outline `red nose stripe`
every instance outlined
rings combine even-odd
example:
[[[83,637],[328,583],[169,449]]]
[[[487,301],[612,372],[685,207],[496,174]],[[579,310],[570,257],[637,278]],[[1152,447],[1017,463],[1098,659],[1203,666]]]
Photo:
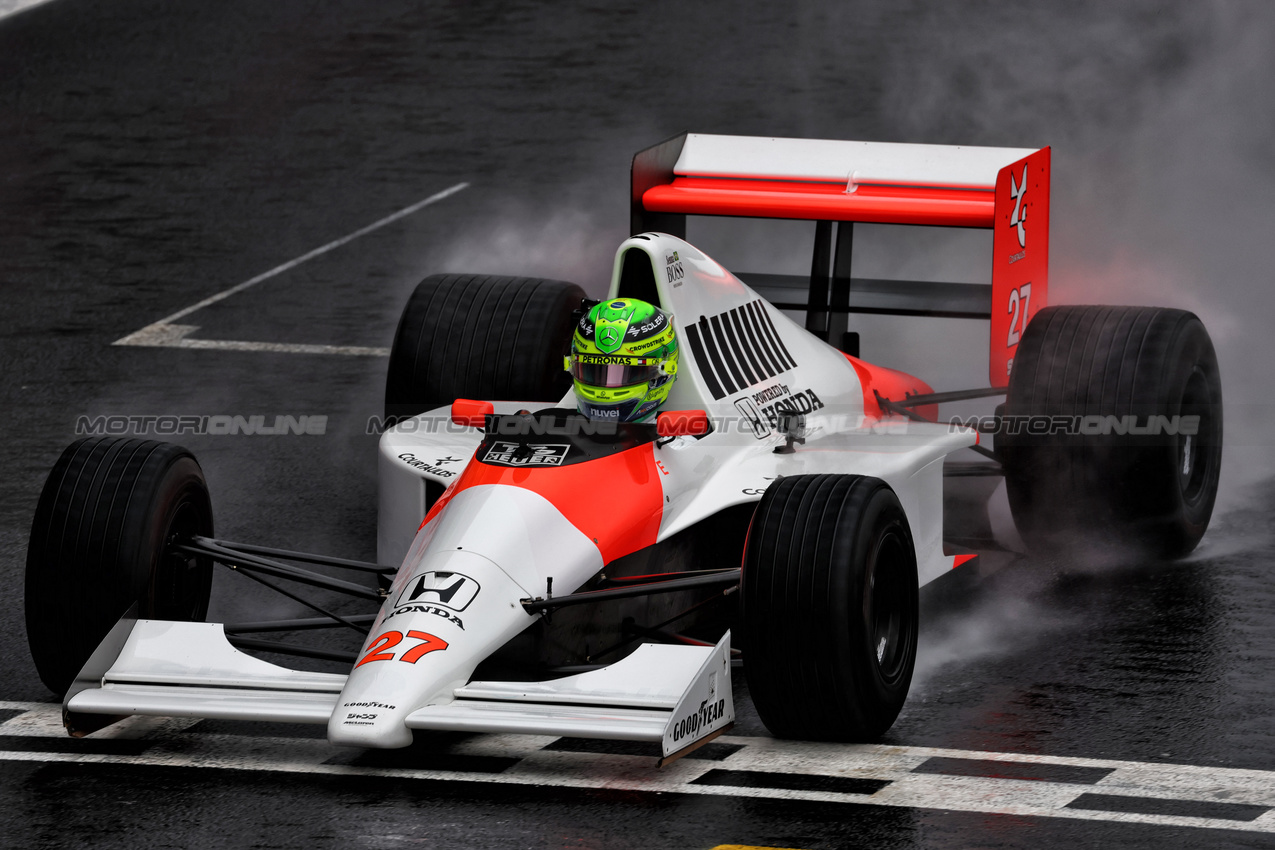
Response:
[[[432,520],[458,492],[478,485],[497,484],[519,487],[538,493],[554,505],[571,524],[596,543],[605,563],[656,543],[665,497],[654,460],[654,445],[650,443],[609,456],[572,465],[531,469],[488,465],[472,460],[459,477],[429,510],[422,525]]]

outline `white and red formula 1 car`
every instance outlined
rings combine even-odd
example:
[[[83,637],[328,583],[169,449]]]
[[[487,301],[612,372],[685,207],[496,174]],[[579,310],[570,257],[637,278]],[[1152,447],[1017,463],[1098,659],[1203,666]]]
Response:
[[[1199,319],[1178,309],[1046,306],[1051,151],[685,135],[638,153],[632,168],[632,237],[619,246],[607,298],[640,297],[674,315],[682,362],[665,410],[649,425],[590,421],[577,413],[561,360],[584,293],[565,282],[486,276],[438,275],[421,282],[403,313],[390,356],[385,411],[398,422],[380,438],[379,565],[216,540],[201,469],[183,448],[138,440],[89,439],[68,447],[49,477],[33,520],[25,594],[31,646],[41,677],[64,698],[67,727],[76,734],[133,713],[326,724],[332,743],[382,748],[407,746],[415,729],[544,734],[658,742],[667,760],[719,734],[733,723],[732,663],[741,662],[760,717],[777,736],[869,740],[891,727],[908,693],[917,645],[919,587],[977,559],[986,514],[951,508],[960,481],[1005,482],[1015,522],[1030,548],[1055,551],[1079,541],[1175,558],[1193,549],[1209,523],[1222,449],[1220,384],[1213,348]],[[874,313],[990,320],[989,386],[936,394],[922,379],[860,360],[854,321],[872,322]],[[991,285],[855,279],[850,275],[853,221],[993,229]],[[734,275],[684,240],[688,214],[816,221],[810,276]],[[368,599],[375,612],[341,614],[307,601],[319,616],[282,622],[205,624],[211,571],[218,562],[267,582],[286,580]],[[981,445],[978,430],[935,422],[938,403],[1004,395],[994,447]],[[355,654],[260,639],[258,635],[326,627],[357,630],[363,643]],[[346,660],[348,673],[300,672],[260,660],[241,649]],[[365,583],[330,577],[335,568],[367,575]],[[979,452],[975,463],[951,459],[961,449]]]

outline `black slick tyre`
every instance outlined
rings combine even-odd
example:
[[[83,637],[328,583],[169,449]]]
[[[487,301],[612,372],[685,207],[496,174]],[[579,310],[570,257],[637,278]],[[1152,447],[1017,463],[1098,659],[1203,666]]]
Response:
[[[183,557],[170,551],[172,541],[214,533],[211,505],[203,472],[189,451],[171,444],[133,439],[89,438],[76,441],[65,450],[49,474],[37,504],[29,542],[25,581],[25,616],[30,649],[40,679],[58,696],[65,693],[96,647],[130,606],[137,602],[139,617],[169,620],[202,621],[207,613],[213,564],[208,559]]]
[[[745,550],[741,586],[741,620],[747,680],[753,702],[767,728],[778,737],[848,741],[875,740],[891,726],[905,703],[915,663],[918,620],[917,568],[913,540],[905,514],[894,492],[880,479],[851,475],[801,475],[782,478],[769,487],[754,512]]]
[[[1034,317],[1024,333],[1015,358],[996,450],[1002,459],[1011,510],[1021,535],[1033,551],[1048,553],[1112,552],[1120,556],[1182,557],[1195,547],[1209,524],[1218,486],[1222,446],[1222,394],[1216,354],[1206,329],[1194,314],[1176,309],[1108,306],[1047,307]]]
[[[570,378],[562,365],[572,329],[572,312],[580,306],[584,293],[577,285],[562,281],[512,277],[450,274],[429,276],[416,287],[403,311],[391,349],[385,392],[385,414],[393,422],[452,402],[456,399],[557,401],[570,389]]]

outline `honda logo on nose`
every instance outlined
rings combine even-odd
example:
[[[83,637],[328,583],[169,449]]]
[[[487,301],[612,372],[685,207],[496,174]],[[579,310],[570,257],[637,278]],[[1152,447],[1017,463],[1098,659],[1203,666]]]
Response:
[[[410,603],[428,603],[438,605],[456,611],[464,611],[478,594],[481,585],[475,580],[462,574],[450,572],[425,571],[412,576],[394,604],[398,606]]]

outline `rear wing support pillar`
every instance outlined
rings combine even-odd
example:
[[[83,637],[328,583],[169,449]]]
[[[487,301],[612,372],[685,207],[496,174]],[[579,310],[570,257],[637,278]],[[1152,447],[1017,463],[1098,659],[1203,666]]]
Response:
[[[850,221],[817,221],[807,302],[806,330],[844,351],[857,355],[857,351],[849,351],[850,342],[846,337],[850,310],[851,274],[853,247],[854,223]]]

